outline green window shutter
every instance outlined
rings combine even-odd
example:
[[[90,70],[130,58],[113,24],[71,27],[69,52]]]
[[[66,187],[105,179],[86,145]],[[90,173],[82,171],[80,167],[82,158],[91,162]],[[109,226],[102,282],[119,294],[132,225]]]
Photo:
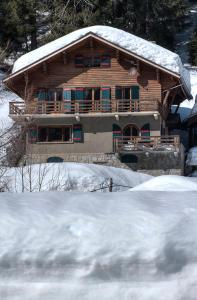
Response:
[[[147,123],[143,125],[141,129],[141,136],[143,141],[145,142],[149,142],[150,140],[150,125],[151,124]]]
[[[29,143],[35,143],[37,140],[37,127],[35,126],[30,128],[29,127],[28,135],[28,139]]]
[[[37,97],[39,101],[43,101],[46,100],[46,90],[42,89],[40,89],[39,91],[38,89],[37,96]]]
[[[82,125],[80,124],[74,124],[73,127],[73,141],[76,143],[83,143],[84,139],[84,135]]]
[[[131,94],[132,100],[139,100],[139,86],[132,86],[131,89]]]
[[[101,88],[102,104],[102,111],[110,111],[111,109],[111,101],[110,103],[111,95],[111,91],[110,87],[103,87]]]
[[[65,113],[68,112],[72,111],[71,110],[71,89],[67,88],[64,88],[63,95],[64,103],[64,107]]]
[[[75,93],[75,99],[78,100],[84,100],[84,89],[82,88],[76,88]]]
[[[123,91],[121,87],[116,87],[115,94],[116,99],[122,99],[123,93]]]

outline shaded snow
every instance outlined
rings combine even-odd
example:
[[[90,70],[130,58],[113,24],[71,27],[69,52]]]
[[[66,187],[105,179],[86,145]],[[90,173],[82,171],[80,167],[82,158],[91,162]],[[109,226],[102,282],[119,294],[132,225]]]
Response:
[[[178,112],[180,115],[182,121],[186,120],[190,115],[192,111],[192,109],[194,109],[195,102],[197,93],[197,68],[195,69],[191,69],[190,72],[191,91],[193,98],[192,100],[186,100],[182,102],[178,111]],[[174,105],[172,108],[172,110],[173,112],[176,108]]]
[[[12,73],[14,73],[38,61],[68,45],[90,33],[93,33],[99,37],[100,37],[123,48],[148,60],[167,69],[180,75],[182,79],[184,85],[189,92],[190,90],[190,80],[189,73],[183,66],[180,57],[176,54],[160,46],[131,34],[122,30],[114,28],[107,26],[93,26],[74,31],[41,47],[26,54],[22,56],[15,62]]]
[[[131,189],[131,191],[146,191],[144,190],[151,191],[197,191],[197,181],[192,181],[190,178],[181,176],[171,175],[162,175],[164,176],[159,176],[151,179]]]
[[[4,181],[6,181],[7,190],[11,192],[34,191],[47,191],[51,190],[68,191],[83,191],[81,192],[90,191],[103,187],[104,189],[100,190],[101,192],[105,192],[109,191],[109,179],[112,178],[114,186],[113,191],[121,191],[137,185],[153,177],[152,176],[135,172],[130,170],[123,169],[92,164],[66,163],[44,163],[40,165],[33,165],[22,167],[8,169],[4,176]]]
[[[95,298],[105,300],[151,300],[155,299],[164,300],[195,300],[197,292],[197,233],[197,208],[196,193],[188,192],[174,193],[148,192],[138,191],[134,192],[128,192],[104,194],[94,193],[73,193],[60,192],[12,194],[8,193],[0,193],[0,298],[4,300],[66,300],[91,300]]]
[[[193,148],[189,149],[187,156],[186,164],[189,166],[197,166],[197,147],[191,147]]]

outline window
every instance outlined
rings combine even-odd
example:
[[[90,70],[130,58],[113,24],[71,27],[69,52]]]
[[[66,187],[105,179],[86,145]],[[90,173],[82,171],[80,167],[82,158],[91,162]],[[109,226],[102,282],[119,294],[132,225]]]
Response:
[[[43,142],[47,140],[47,128],[42,127],[44,128],[39,128],[38,133],[38,140],[41,142]]]
[[[39,101],[46,101],[44,100],[53,102],[56,101],[62,101],[63,97],[63,89],[61,88],[56,88],[52,89],[38,89],[37,93],[37,97]]]
[[[92,57],[87,57],[85,58],[84,59],[84,67],[92,67],[93,63],[92,65]]]
[[[111,61],[110,56],[108,55],[103,55],[101,58],[101,66],[104,67],[110,67]]]
[[[95,88],[94,91],[94,100],[100,100],[101,94],[100,96],[101,92],[101,89],[99,88]]]
[[[38,142],[70,142],[72,141],[73,127],[70,125],[66,125],[68,126],[59,127],[61,126],[53,127],[39,127],[38,130]]]
[[[139,86],[132,86],[130,87],[116,87],[116,92],[115,90],[116,98],[116,99],[123,100],[139,100]]]
[[[75,67],[79,67],[80,68],[84,66],[84,59],[82,55],[79,55],[75,56]]]
[[[99,56],[95,56],[93,59],[93,67],[100,67],[101,63],[101,57]]]
[[[54,141],[62,141],[62,128],[48,128],[48,140],[49,142]]]
[[[92,67],[110,67],[111,63],[111,58],[109,54],[104,54],[106,55],[100,55],[90,56],[84,57],[80,55],[75,56],[75,67],[79,68],[83,68],[83,67],[87,68]]]

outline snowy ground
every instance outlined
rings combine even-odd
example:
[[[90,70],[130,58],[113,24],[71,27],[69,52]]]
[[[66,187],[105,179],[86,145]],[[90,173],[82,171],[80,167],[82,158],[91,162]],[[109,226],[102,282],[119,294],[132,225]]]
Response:
[[[16,194],[4,193],[0,194],[0,299],[7,300],[61,300],[65,299],[74,300],[91,300],[95,298],[105,300],[196,300],[197,290],[197,254],[195,250],[197,246],[197,209],[196,192],[167,192],[127,191],[127,192],[103,194],[99,193],[59,192],[27,193]]]

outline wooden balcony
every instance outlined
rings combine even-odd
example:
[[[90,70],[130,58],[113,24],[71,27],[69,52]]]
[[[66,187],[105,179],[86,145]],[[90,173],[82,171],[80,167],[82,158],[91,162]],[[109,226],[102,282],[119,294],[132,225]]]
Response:
[[[178,136],[134,136],[132,137],[122,137],[114,140],[114,152],[121,153],[126,153],[138,151],[175,151],[179,152],[181,144],[180,141],[180,137]]]
[[[38,115],[66,114],[80,114],[117,113],[145,112],[146,111],[158,111],[158,100],[157,99],[153,100],[148,100],[150,101],[142,100],[138,100],[134,101],[130,100],[98,100],[90,101],[92,100],[58,101],[40,101],[34,102],[30,104],[25,104],[25,102],[10,102],[9,112],[10,116],[14,116],[31,115],[33,114]]]

